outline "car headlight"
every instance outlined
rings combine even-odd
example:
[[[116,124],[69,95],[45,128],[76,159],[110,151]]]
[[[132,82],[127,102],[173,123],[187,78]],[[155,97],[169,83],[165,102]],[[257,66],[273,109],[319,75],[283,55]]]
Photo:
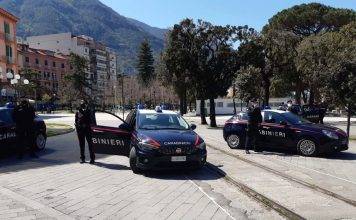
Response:
[[[138,146],[141,150],[149,150],[158,149],[159,147],[155,145],[150,144],[148,143],[140,142],[139,141]]]
[[[331,131],[326,130],[322,130],[323,134],[332,139],[337,139],[335,140],[339,139],[338,135],[335,133]]]
[[[205,142],[201,142],[201,143],[195,146],[195,147],[199,149],[204,150],[206,149],[206,145]]]

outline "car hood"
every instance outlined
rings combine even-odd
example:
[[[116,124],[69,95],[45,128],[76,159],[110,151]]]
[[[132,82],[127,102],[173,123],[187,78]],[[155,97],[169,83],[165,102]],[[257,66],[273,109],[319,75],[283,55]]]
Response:
[[[343,136],[346,136],[346,134],[343,130],[333,126],[323,124],[319,124],[312,123],[308,124],[304,124],[296,126],[303,129],[315,131],[322,132],[322,130],[324,130],[333,131],[338,133]]]
[[[179,130],[139,130],[138,133],[148,137],[156,141],[162,145],[160,146],[168,146],[173,145],[175,146],[180,145],[185,146],[190,145],[194,145],[195,142],[198,136],[197,135],[194,131],[190,130],[183,130],[185,131]]]

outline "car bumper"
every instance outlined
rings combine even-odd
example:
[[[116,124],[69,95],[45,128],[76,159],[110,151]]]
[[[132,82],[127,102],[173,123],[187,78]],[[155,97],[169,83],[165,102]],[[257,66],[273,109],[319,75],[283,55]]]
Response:
[[[200,150],[193,154],[185,155],[165,155],[152,152],[148,152],[139,150],[138,149],[136,153],[138,161],[136,166],[143,170],[155,170],[178,169],[191,169],[198,168],[202,166],[206,163],[207,154],[206,150]],[[186,161],[172,162],[172,156],[186,156]]]
[[[348,150],[348,147],[347,140],[339,140],[337,141],[333,141],[323,144],[320,149],[320,153],[328,153],[339,152]]]

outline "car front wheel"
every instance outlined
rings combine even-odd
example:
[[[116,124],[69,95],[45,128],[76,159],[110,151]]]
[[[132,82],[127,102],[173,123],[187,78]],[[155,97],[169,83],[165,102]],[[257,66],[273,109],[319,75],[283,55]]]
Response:
[[[298,142],[297,147],[299,153],[304,156],[313,156],[317,155],[317,147],[316,142],[310,139],[306,138],[307,139],[302,139]]]
[[[35,146],[36,150],[40,151],[44,150],[46,146],[46,142],[47,138],[45,134],[41,133],[38,133],[35,138]]]
[[[240,136],[235,134],[232,134],[228,136],[227,139],[228,146],[232,149],[236,149],[240,147],[241,145],[241,140]]]
[[[129,158],[130,167],[133,172],[133,173],[137,174],[140,173],[140,169],[137,166],[137,158],[136,151],[135,147],[132,147],[130,151]]]

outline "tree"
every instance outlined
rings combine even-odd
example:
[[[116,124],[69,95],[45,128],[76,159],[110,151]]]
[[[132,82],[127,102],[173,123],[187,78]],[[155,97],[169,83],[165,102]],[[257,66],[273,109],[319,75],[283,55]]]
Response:
[[[86,99],[90,101],[95,101],[92,96],[88,94],[88,90],[90,91],[94,91],[94,90],[91,84],[91,79],[87,77],[86,71],[88,67],[88,62],[85,58],[73,53],[71,53],[69,58],[70,64],[72,68],[72,73],[65,76],[65,79],[70,85],[77,93],[77,97],[75,98]]]
[[[262,82],[262,78],[260,73],[261,71],[262,70],[251,65],[250,65],[246,67],[243,67],[237,71],[236,77],[234,82],[236,86],[237,90],[237,94],[238,98],[242,100],[247,103],[250,100],[255,98],[259,100],[262,96],[262,92],[261,88]]]
[[[192,80],[195,73],[196,62],[195,60],[196,56],[194,54],[195,52],[194,43],[196,32],[196,26],[193,21],[189,19],[185,19],[178,24],[174,25],[173,29],[168,32],[166,42],[166,47],[161,56],[161,61],[159,73],[161,78],[165,83],[163,84],[167,85],[172,86],[177,94],[180,100],[180,110],[181,114],[185,114],[187,110],[187,95],[188,89],[192,89]]]
[[[139,72],[138,74],[138,78],[141,85],[147,88],[155,77],[154,63],[154,59],[152,53],[151,47],[148,41],[149,40],[144,40],[141,44],[138,55],[138,61],[137,68]]]
[[[234,34],[236,34],[236,28],[229,26],[215,26],[207,22],[199,21],[199,33],[197,41],[200,42],[197,49],[198,53],[198,78],[195,80],[197,89],[204,92],[210,103],[210,127],[216,127],[215,103],[214,99],[220,96],[225,96],[229,88],[231,87],[234,76],[237,69],[237,53],[232,48]]]
[[[305,89],[308,89],[310,93],[309,102],[314,103],[314,94],[319,91],[317,85],[311,85],[308,81],[304,80],[300,72],[296,68],[293,59],[297,56],[296,49],[300,42],[305,38],[309,36],[330,31],[337,31],[344,25],[356,20],[356,15],[355,11],[346,9],[339,9],[316,3],[298,5],[280,12],[275,15],[270,19],[268,24],[263,29],[262,34],[269,36],[269,42],[273,42],[272,39],[275,39],[275,43],[282,40],[288,42],[289,50],[276,50],[274,56],[278,58],[277,60],[286,57],[290,65],[284,67],[291,68],[291,71],[282,71],[278,72],[277,79],[283,83],[290,84],[291,80],[294,85],[296,99],[299,103],[301,95]],[[271,48],[279,44],[270,44]],[[279,62],[274,63],[274,65],[279,65]],[[281,35],[277,33],[283,33]]]
[[[338,32],[329,32],[309,37],[303,40],[298,49],[298,57],[295,59],[299,69],[313,85],[323,86],[325,90],[330,90],[333,91],[327,94],[332,96],[333,101],[338,103],[346,108],[348,112],[348,118],[347,133],[349,137],[350,125],[350,118],[356,109],[356,22],[349,23],[351,24],[346,25]]]

